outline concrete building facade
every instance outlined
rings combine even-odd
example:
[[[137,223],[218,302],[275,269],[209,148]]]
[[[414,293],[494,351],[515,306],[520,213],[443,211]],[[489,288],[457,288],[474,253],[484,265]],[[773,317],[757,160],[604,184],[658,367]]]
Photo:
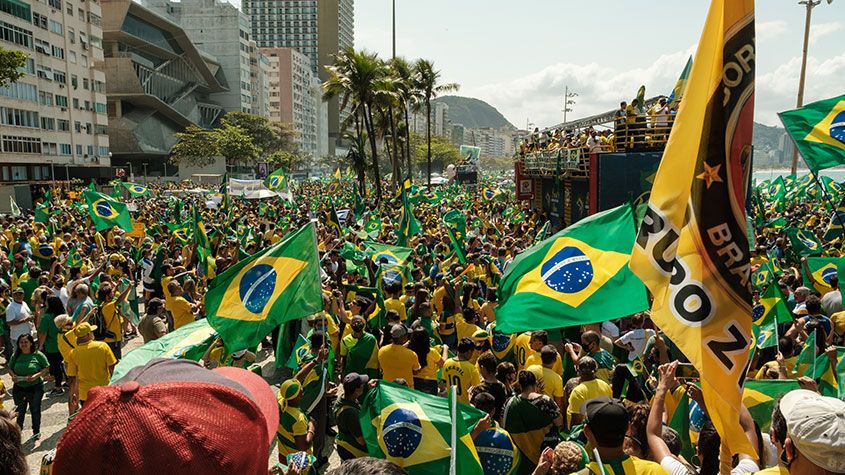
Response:
[[[96,1],[32,0],[0,0],[0,46],[6,49],[23,51],[27,56],[25,66],[20,70],[25,74],[18,81],[0,89],[0,181],[21,183],[78,178],[104,178],[110,176],[108,124],[106,110],[105,75],[102,69],[102,16],[100,4]]]
[[[320,82],[310,67],[310,58],[293,48],[262,48],[261,52],[269,59],[270,119],[291,124],[298,135],[297,140],[301,153],[315,157],[320,156],[327,141],[325,130],[325,125],[321,123],[325,115],[326,105],[321,98]]]
[[[432,125],[431,130],[432,135],[450,136],[452,131],[448,116],[448,105],[441,102],[435,102],[431,104],[431,121]],[[422,135],[427,134],[427,124],[428,120],[424,106],[422,110],[418,112],[412,112],[409,117],[409,123],[411,132]]]

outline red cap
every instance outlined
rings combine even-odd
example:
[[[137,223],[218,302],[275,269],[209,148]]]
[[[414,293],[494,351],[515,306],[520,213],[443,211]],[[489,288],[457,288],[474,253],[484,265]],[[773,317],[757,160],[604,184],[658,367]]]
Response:
[[[112,385],[92,388],[83,409],[71,423],[58,442],[53,471],[55,475],[84,473],[151,474],[157,475],[199,473],[267,474],[269,452],[279,421],[278,403],[272,389],[260,376],[242,369],[226,367],[210,371],[195,362],[186,360],[153,359],[144,366],[133,369]]]

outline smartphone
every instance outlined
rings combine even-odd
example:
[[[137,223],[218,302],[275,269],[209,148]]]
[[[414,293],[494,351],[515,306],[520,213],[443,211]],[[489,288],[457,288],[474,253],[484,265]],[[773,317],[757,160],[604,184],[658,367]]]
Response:
[[[689,363],[679,363],[675,374],[677,378],[682,379],[700,379],[700,375],[698,370],[693,364]]]

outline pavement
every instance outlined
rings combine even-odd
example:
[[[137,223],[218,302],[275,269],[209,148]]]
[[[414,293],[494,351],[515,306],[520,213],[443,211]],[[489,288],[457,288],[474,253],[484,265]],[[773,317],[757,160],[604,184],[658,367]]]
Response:
[[[31,475],[38,475],[42,458],[46,453],[55,448],[59,439],[68,425],[68,393],[53,396],[48,393],[54,388],[53,382],[46,382],[45,387],[45,396],[42,402],[42,412],[41,435],[40,440],[32,440],[31,418],[28,412],[25,420],[22,436],[24,453],[27,453],[27,460]],[[275,369],[275,360],[271,351],[261,350],[256,356],[256,363],[262,367],[262,374],[275,391],[278,391],[279,383],[291,375],[287,369]],[[5,362],[0,356],[0,377],[3,381],[8,392],[2,399],[5,410],[11,410],[15,407],[11,395],[12,381],[5,366]],[[124,355],[144,343],[139,335],[127,340],[122,351]],[[340,460],[334,450],[330,457],[327,472],[340,465]],[[273,466],[277,461],[277,450],[272,450],[268,465]],[[333,438],[326,442],[326,448],[333,448]]]

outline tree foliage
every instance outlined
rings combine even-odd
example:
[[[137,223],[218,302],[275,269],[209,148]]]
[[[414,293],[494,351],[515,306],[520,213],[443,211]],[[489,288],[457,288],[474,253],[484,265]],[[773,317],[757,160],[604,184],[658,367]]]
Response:
[[[430,144],[431,150],[431,159],[433,170],[442,173],[449,164],[456,164],[460,162],[462,158],[458,147],[453,144],[448,138],[440,135],[432,135]],[[426,137],[421,135],[412,133],[411,138],[412,162],[415,167],[422,167],[428,163],[428,149],[429,145]]]
[[[25,66],[27,57],[26,53],[16,50],[7,50],[0,47],[0,87],[4,87],[11,83],[15,82],[25,74],[19,70]]]
[[[297,135],[291,124],[271,121],[267,118],[243,112],[229,112],[223,116],[221,122],[224,126],[229,125],[239,127],[252,139],[253,144],[260,149],[260,155],[265,158],[277,151],[295,152],[297,148],[295,140]]]

